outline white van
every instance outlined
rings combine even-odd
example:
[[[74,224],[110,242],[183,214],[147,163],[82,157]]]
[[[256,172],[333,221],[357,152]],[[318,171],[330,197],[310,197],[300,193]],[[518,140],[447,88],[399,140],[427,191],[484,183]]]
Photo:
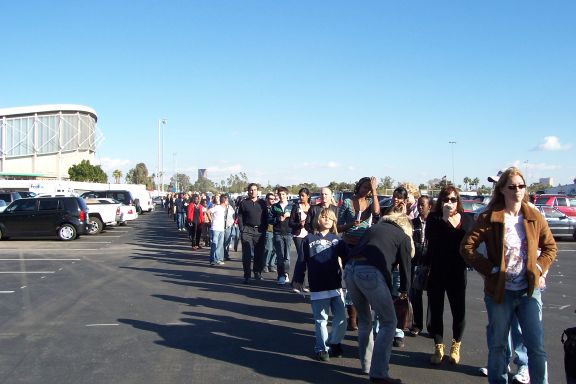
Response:
[[[151,212],[154,208],[154,204],[150,192],[145,189],[135,188],[130,190],[131,194],[132,193],[138,213],[140,214],[144,212]]]

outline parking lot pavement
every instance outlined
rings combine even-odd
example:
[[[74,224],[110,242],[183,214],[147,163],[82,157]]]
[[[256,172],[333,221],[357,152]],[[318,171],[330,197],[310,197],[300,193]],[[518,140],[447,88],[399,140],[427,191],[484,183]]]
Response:
[[[175,224],[163,212],[155,212],[130,223],[129,228],[117,227],[96,236],[86,236],[73,242],[45,241],[0,241],[0,271],[13,272],[0,275],[0,289],[15,292],[0,294],[3,309],[0,313],[0,375],[6,383],[231,383],[367,383],[367,377],[360,374],[357,357],[356,332],[348,332],[344,341],[344,357],[325,363],[313,360],[314,331],[309,300],[276,285],[273,274],[248,286],[242,284],[242,269],[239,252],[233,252],[231,261],[220,267],[209,267],[207,249],[193,252],[185,233],[175,231]],[[391,374],[407,383],[486,383],[486,378],[478,376],[478,368],[485,364],[487,354],[485,336],[486,319],[480,277],[472,271],[468,284],[467,326],[462,345],[462,360],[459,366],[431,367],[428,361],[434,343],[425,337],[407,338],[405,348],[393,348]],[[560,338],[563,329],[576,325],[574,302],[576,263],[576,247],[574,242],[560,242],[558,260],[550,272],[544,298],[544,321],[551,383],[563,383],[563,356]],[[446,302],[445,339],[451,338],[449,308]],[[36,274],[26,272],[53,272]]]

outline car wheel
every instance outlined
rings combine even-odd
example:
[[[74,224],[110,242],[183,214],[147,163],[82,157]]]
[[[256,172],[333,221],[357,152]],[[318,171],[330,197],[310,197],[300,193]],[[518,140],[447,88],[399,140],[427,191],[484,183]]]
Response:
[[[68,241],[73,240],[76,238],[77,232],[74,226],[70,224],[63,224],[58,230],[57,234],[59,239],[63,241]]]
[[[0,227],[0,240],[5,239],[4,236],[2,229]]]
[[[89,229],[88,233],[91,235],[98,234],[103,231],[103,224],[101,220],[97,217],[89,217]]]

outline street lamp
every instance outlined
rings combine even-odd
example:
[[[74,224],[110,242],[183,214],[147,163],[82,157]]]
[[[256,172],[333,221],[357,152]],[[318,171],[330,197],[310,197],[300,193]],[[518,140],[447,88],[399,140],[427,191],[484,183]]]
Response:
[[[163,151],[163,146],[161,130],[161,126],[167,124],[167,120],[163,118],[158,120],[158,148],[157,171],[157,179],[158,184],[157,186],[159,191],[163,193],[163,167],[162,160],[163,156],[162,149]]]
[[[179,191],[178,181],[177,174],[176,158],[177,154],[176,152],[173,153],[174,171],[174,181],[175,191]]]
[[[452,182],[453,182],[455,186],[456,184],[454,172],[454,144],[456,144],[456,141],[450,141],[447,143],[451,144],[452,160]]]

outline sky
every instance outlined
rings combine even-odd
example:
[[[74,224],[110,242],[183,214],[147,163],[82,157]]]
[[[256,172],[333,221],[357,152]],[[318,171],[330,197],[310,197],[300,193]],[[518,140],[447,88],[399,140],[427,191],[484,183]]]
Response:
[[[104,138],[97,149],[95,160],[110,176],[116,168],[124,173],[143,161],[151,174],[158,171],[158,148],[162,147],[165,181],[175,172],[187,174],[195,182],[198,168],[208,169],[208,178],[218,183],[234,173],[245,172],[249,180],[266,185],[310,183],[353,182],[364,176],[389,177],[396,182],[411,182],[417,185],[444,176],[462,185],[464,177],[485,179],[510,165],[519,166],[530,184],[551,176],[555,185],[572,183],[576,176],[576,1],[514,1],[282,0],[34,1],[1,1],[0,66],[0,108],[53,104],[80,104],[94,109],[98,116],[98,127]]]

